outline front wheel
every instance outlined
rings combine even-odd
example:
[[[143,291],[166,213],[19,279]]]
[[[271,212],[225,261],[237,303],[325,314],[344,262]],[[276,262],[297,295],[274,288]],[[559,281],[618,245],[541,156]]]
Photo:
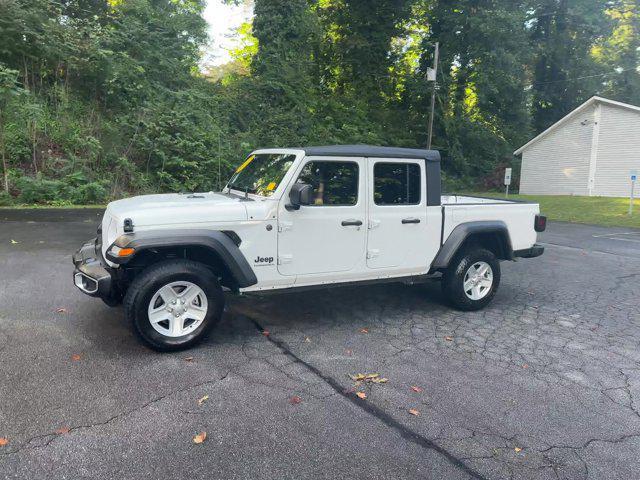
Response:
[[[186,260],[172,260],[153,265],[136,277],[128,289],[124,302],[126,317],[132,324],[137,335],[151,348],[161,351],[173,351],[188,348],[203,339],[212,327],[220,320],[224,306],[224,295],[216,277],[207,267],[197,262]]]
[[[469,311],[478,310],[489,304],[496,292],[500,282],[500,266],[499,262],[493,253],[481,247],[470,247],[455,256],[442,278],[442,289],[444,294],[453,306],[461,310]]]

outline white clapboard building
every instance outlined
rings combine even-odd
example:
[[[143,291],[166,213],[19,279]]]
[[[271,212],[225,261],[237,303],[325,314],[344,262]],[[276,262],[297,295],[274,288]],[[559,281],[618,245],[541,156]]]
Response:
[[[629,195],[632,171],[640,172],[640,107],[598,97],[594,96],[514,152],[515,155],[522,155],[520,194],[549,195],[572,195],[622,197]]]

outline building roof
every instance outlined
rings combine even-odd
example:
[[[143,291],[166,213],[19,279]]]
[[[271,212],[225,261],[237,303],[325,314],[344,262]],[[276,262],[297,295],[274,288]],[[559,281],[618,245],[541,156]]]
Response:
[[[326,146],[301,147],[307,156],[330,156],[363,157],[390,158],[423,159],[429,161],[436,162],[440,162],[440,153],[435,150],[405,148],[363,145],[332,145]]]
[[[592,97],[545,130],[515,151],[513,155],[519,155],[527,148],[564,124],[569,120],[591,106],[597,103],[601,103],[619,107],[635,111],[640,113],[640,107],[596,96]]]

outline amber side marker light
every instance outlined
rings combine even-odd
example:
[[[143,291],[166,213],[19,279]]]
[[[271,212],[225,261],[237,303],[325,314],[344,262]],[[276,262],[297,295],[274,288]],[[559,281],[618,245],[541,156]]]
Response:
[[[130,247],[122,248],[119,247],[115,245],[111,247],[110,251],[112,255],[119,257],[127,257],[132,255],[135,251],[135,249]]]

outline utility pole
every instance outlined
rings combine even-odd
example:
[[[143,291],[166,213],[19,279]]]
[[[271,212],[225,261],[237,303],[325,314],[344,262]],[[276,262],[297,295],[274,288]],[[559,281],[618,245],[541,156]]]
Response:
[[[428,136],[427,149],[431,149],[433,132],[433,124],[434,118],[435,102],[437,83],[437,73],[439,54],[439,42],[435,42],[435,46],[433,66],[428,72],[427,77],[428,82],[431,78],[433,82],[430,113],[428,131]]]

